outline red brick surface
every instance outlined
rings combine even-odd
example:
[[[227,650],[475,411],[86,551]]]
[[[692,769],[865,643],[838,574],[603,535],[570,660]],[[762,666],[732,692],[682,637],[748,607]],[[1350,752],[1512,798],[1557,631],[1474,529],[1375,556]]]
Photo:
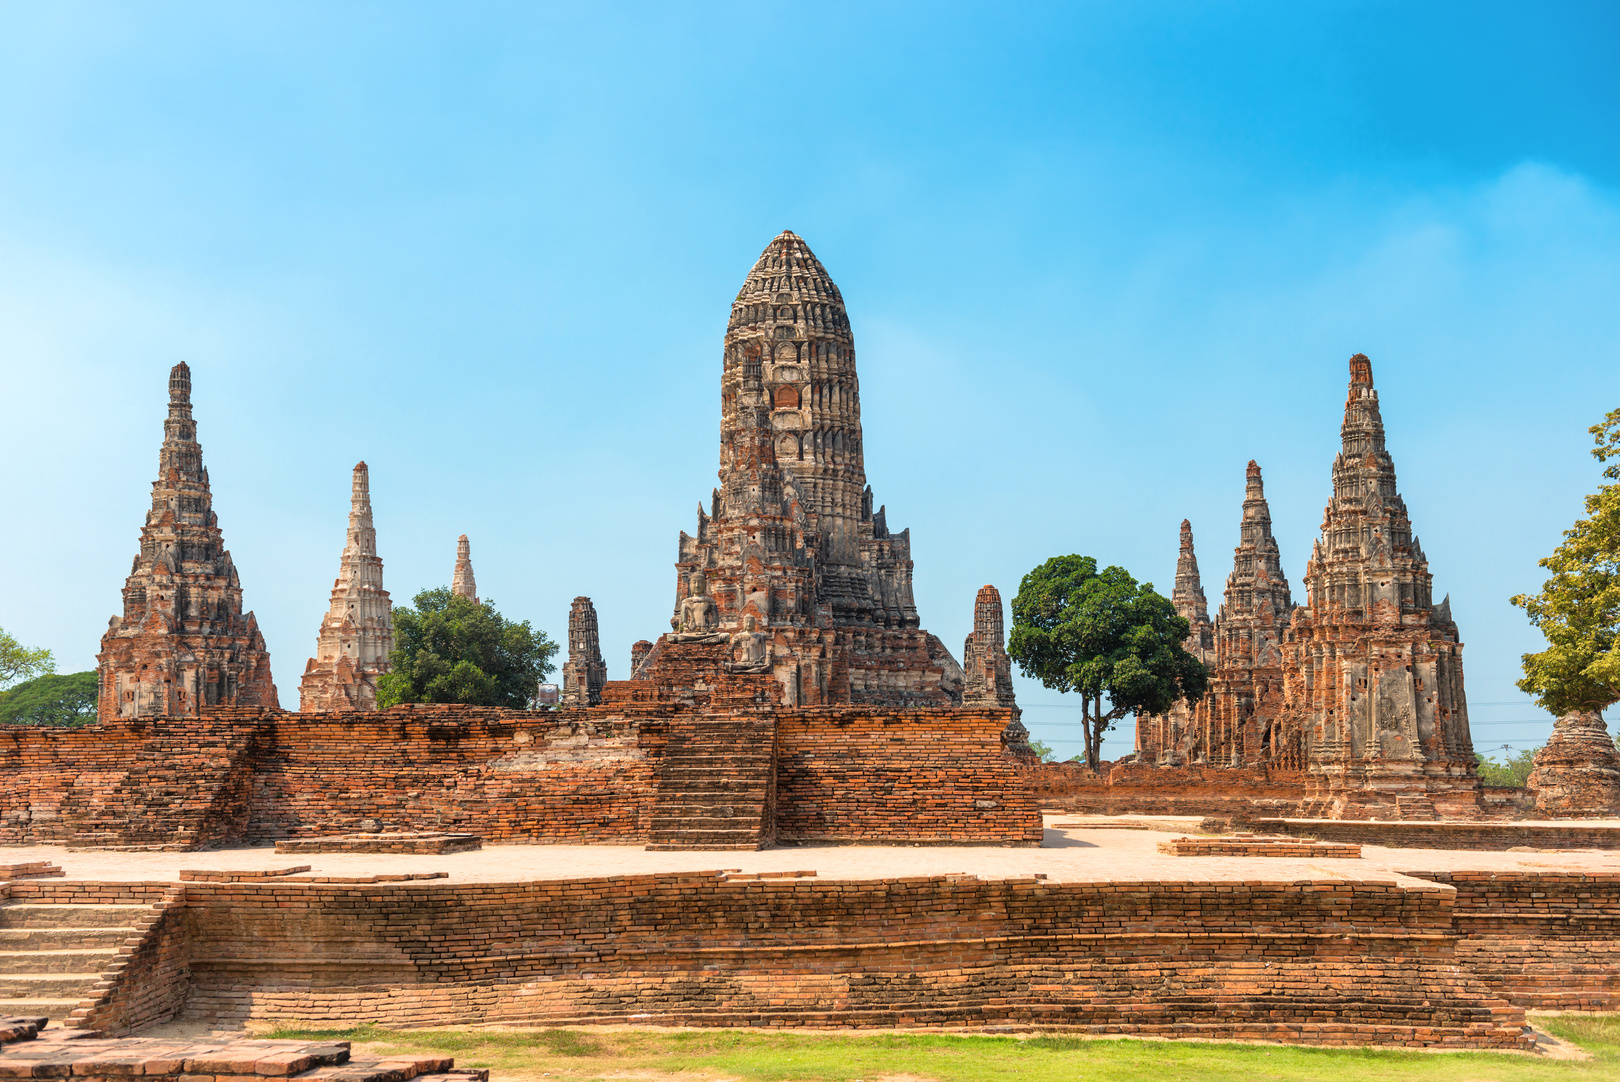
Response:
[[[412,707],[377,713],[222,712],[203,717],[134,719],[70,730],[19,727],[0,732],[0,845],[38,844],[203,846],[352,834],[371,819],[385,832],[475,833],[487,841],[637,844],[649,840],[670,728],[735,719],[765,733],[778,800],[778,837],[1035,845],[1041,837],[1037,807],[1000,748],[1010,714],[1006,709],[900,710],[853,706],[795,709],[752,706],[741,712],[646,701],[540,713],[464,707]]]
[[[1080,1031],[1434,1046],[1520,1047],[1522,1017],[1455,964],[1451,890],[1398,883],[1060,883],[939,876],[857,882],[794,878],[730,881],[711,873],[518,883],[349,887],[280,882],[186,885],[190,987],[184,1017],[216,1022],[258,1018],[396,1024],[623,1022],[712,1025],[991,1025]]]

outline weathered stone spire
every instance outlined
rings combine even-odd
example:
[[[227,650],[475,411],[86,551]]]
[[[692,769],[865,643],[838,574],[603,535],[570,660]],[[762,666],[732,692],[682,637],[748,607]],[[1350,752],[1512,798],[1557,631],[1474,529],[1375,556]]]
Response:
[[[1210,647],[1210,621],[1206,596],[1202,588],[1190,520],[1183,519],[1180,529],[1180,547],[1171,600],[1178,614],[1189,621],[1190,629],[1187,649],[1196,654]]]
[[[597,615],[590,597],[575,597],[571,607],[568,625],[569,656],[563,667],[563,682],[560,701],[563,706],[593,706],[600,703],[602,687],[606,680],[606,667],[600,651]]]
[[[1240,542],[1234,553],[1234,568],[1226,583],[1225,596],[1216,622],[1235,632],[1240,625],[1251,642],[1246,651],[1257,659],[1267,646],[1276,647],[1281,641],[1283,628],[1293,607],[1290,588],[1281,566],[1279,549],[1271,531],[1271,518],[1264,492],[1261,468],[1253,459],[1247,465],[1245,497],[1240,525]]]
[[[318,633],[316,655],[309,660],[302,680],[299,711],[375,710],[377,676],[389,671],[389,654],[394,644],[390,596],[383,586],[383,563],[378,555],[369,492],[369,471],[365,462],[354,466],[347,536],[329,606]]]
[[[463,534],[459,537],[457,545],[457,554],[452,585],[452,593],[478,603],[474,573],[470,557],[470,543],[467,535]]]
[[[99,712],[102,719],[151,715],[193,715],[213,706],[278,707],[268,653],[252,612],[242,612],[242,590],[211,505],[211,492],[192,415],[190,367],[183,363],[174,366],[169,377],[169,403],[151,507],[140,533],[140,547],[123,591],[123,613],[112,618],[101,643]]]
[[[1350,380],[1341,431],[1342,448],[1333,465],[1333,494],[1324,512],[1322,532],[1305,570],[1308,604],[1296,614],[1289,635],[1288,711],[1309,744],[1315,813],[1418,817],[1472,812],[1478,791],[1463,685],[1460,642],[1447,610],[1437,611],[1432,598],[1432,579],[1397,488],[1369,360],[1359,353],[1350,360]]]
[[[965,639],[962,667],[964,671],[963,702],[964,707],[982,706],[1007,707],[1013,709],[1013,717],[1003,734],[1003,742],[1010,752],[1022,758],[1036,758],[1028,743],[1028,729],[1021,724],[1021,710],[1017,707],[1011,675],[1011,661],[1005,649],[1004,620],[1002,600],[998,590],[992,584],[980,587],[975,599],[973,632]]]

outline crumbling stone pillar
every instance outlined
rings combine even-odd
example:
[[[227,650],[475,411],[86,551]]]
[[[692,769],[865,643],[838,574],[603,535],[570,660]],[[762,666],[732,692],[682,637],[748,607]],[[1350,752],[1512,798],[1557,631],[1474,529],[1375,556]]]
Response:
[[[1600,714],[1593,712],[1574,712],[1558,718],[1551,738],[1535,757],[1533,770],[1527,782],[1527,789],[1534,795],[1537,813],[1556,818],[1604,818],[1620,813],[1620,756]]]

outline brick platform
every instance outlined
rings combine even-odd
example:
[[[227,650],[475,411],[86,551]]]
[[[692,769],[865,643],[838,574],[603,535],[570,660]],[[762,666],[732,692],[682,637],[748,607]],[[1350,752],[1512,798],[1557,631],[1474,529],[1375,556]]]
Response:
[[[128,1030],[173,1016],[223,1025],[253,1019],[396,1025],[510,1023],[633,1022],[699,1025],[981,1027],[1438,1047],[1523,1047],[1522,1016],[1455,964],[1451,888],[1411,879],[1372,881],[1058,883],[1034,877],[988,880],[966,875],[828,881],[801,871],[774,874],[712,872],[510,883],[321,884],[288,877],[167,884],[12,883],[13,904],[151,903],[156,889],[176,892],[127,943],[93,1003],[74,1014],[81,1025]]]
[[[1258,819],[1251,825],[1268,833],[1310,837],[1328,841],[1401,848],[1502,851],[1522,847],[1541,849],[1620,849],[1620,826],[1583,824],[1575,822],[1388,822],[1353,820]]]
[[[1037,806],[1002,749],[1001,735],[1014,716],[1009,708],[913,709],[849,706],[790,709],[761,705],[702,708],[654,700],[539,712],[419,705],[369,713],[216,712],[200,718],[139,718],[71,729],[7,727],[0,739],[0,846],[47,844],[135,851],[183,850],[351,835],[370,819],[388,833],[470,833],[488,843],[644,844],[681,835],[688,846],[719,822],[754,815],[760,840],[1035,845],[1041,838]],[[700,787],[684,794],[682,769],[667,756],[685,757],[708,742],[698,731],[748,733],[757,767],[767,759],[775,766],[750,776],[746,801],[718,801]]]
[[[440,1082],[487,1082],[488,1070],[455,1069],[453,1058],[401,1056],[377,1060],[352,1060],[349,1042],[310,1042],[293,1040],[124,1038],[96,1039],[44,1030],[43,1019],[0,1019],[0,1079],[63,1078],[69,1076],[89,1082],[126,1082],[130,1077],[183,1079],[187,1082],[261,1082],[269,1078],[350,1082],[409,1082],[417,1078]]]
[[[1240,835],[1232,838],[1198,838],[1184,837],[1157,843],[1158,852],[1184,857],[1235,856],[1280,858],[1291,857],[1347,859],[1360,859],[1362,846],[1351,844],[1321,843],[1287,838],[1272,838]]]
[[[279,840],[275,843],[276,852],[285,854],[360,853],[435,855],[472,851],[482,849],[482,839],[476,835],[460,833],[389,833],[367,834],[362,833],[330,837]]]

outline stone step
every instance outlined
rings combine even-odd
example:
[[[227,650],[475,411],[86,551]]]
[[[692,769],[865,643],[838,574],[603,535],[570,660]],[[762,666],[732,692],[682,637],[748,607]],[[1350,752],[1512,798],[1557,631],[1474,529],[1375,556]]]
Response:
[[[151,909],[151,904],[91,903],[40,903],[11,902],[0,905],[0,929],[35,929],[77,927],[92,927],[105,928],[117,926],[134,927]]]
[[[757,851],[764,847],[756,840],[751,842],[728,843],[724,842],[653,842],[644,846],[644,851]]]
[[[689,846],[695,849],[758,849],[760,845],[760,831],[690,831],[681,828],[680,831],[651,831],[646,838],[646,848],[653,849],[670,846]]]
[[[757,806],[765,804],[768,791],[765,787],[748,790],[739,788],[722,790],[711,787],[682,786],[677,788],[664,788],[658,795],[657,806],[715,805],[728,804],[740,806]]]
[[[0,974],[0,999],[21,999],[34,1000],[71,997],[75,1000],[87,998],[94,984],[101,979],[100,972],[79,973]]]
[[[15,1016],[31,1017],[42,1016],[54,1020],[66,1019],[78,1005],[82,996],[70,999],[50,998],[36,999],[0,998],[0,1017]]]
[[[0,951],[16,951],[41,950],[50,951],[120,947],[137,933],[135,927],[65,927],[67,928],[0,929]]]
[[[653,826],[673,826],[678,823],[695,823],[699,820],[721,820],[740,824],[752,820],[756,823],[765,817],[765,805],[749,808],[740,808],[733,805],[683,805],[679,803],[659,803],[658,807],[653,808]]]
[[[0,950],[0,975],[31,973],[80,973],[93,970],[98,972],[106,968],[119,954],[116,946],[97,949],[76,949]]]
[[[688,817],[654,818],[649,827],[649,837],[672,837],[689,833],[711,832],[715,831],[759,833],[763,816],[747,817],[743,816],[709,817]]]

